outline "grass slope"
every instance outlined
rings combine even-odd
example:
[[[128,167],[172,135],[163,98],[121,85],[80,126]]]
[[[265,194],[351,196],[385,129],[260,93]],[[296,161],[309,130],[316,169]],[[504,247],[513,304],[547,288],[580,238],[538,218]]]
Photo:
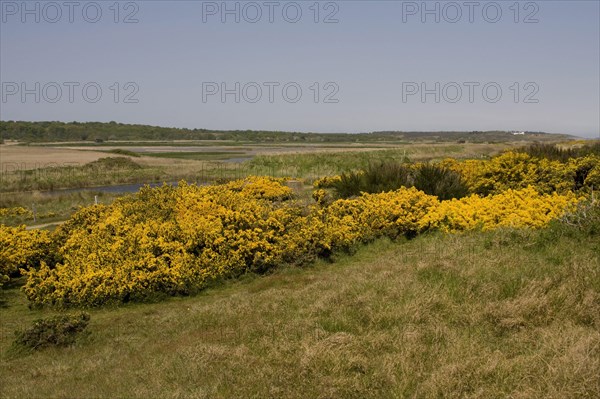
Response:
[[[14,329],[30,325],[32,320],[55,312],[28,310],[25,299],[16,287],[1,291],[0,397],[7,398],[122,398],[217,398],[221,397],[350,398],[600,398],[600,244],[597,236],[559,226],[543,231],[503,231],[457,235],[429,235],[404,243],[379,241],[360,250],[354,257],[341,257],[334,263],[320,263],[305,269],[285,268],[265,277],[249,277],[204,291],[202,295],[154,304],[142,304],[91,311],[90,334],[72,347],[24,354],[11,347]]]

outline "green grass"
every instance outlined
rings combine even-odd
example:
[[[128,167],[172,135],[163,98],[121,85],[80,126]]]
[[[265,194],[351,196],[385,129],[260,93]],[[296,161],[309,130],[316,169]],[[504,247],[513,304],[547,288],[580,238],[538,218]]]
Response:
[[[54,397],[143,398],[295,397],[300,398],[596,398],[600,396],[600,251],[598,236],[582,234],[579,229],[557,225],[543,231],[513,230],[457,235],[434,234],[403,242],[378,241],[360,250],[354,257],[340,256],[335,263],[321,263],[305,268],[283,268],[262,278],[252,275],[208,289],[198,296],[172,299],[165,302],[91,310],[90,333],[72,347],[46,349],[32,354],[12,349],[13,332],[29,325],[35,319],[56,314],[53,310],[29,310],[25,298],[15,285],[1,292],[0,359],[0,398]]]
[[[380,149],[365,151],[347,151],[257,156],[244,164],[246,168],[255,171],[259,175],[291,176],[312,179],[329,175],[334,175],[351,170],[364,169],[374,162],[395,162],[407,159],[414,161],[422,161],[439,160],[450,157],[457,158],[475,158],[485,157],[496,154],[508,146],[504,145],[468,145],[445,144],[430,145],[412,144],[403,148],[387,149]]]
[[[7,193],[29,191],[48,191],[66,188],[75,188],[112,185],[131,183],[160,181],[164,173],[160,168],[156,167],[141,166],[129,158],[121,157],[108,157],[80,166],[67,166],[43,168],[0,173],[0,192]]]

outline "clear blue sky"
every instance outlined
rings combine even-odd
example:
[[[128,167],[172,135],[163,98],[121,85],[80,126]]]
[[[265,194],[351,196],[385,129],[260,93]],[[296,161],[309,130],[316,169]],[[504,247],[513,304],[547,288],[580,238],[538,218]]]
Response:
[[[116,8],[113,1],[77,1],[71,10],[60,0],[54,3],[29,1],[24,3],[1,0],[2,16],[0,32],[0,76],[2,83],[1,120],[113,121],[178,127],[220,129],[254,129],[329,132],[361,132],[383,130],[525,130],[569,133],[587,137],[600,136],[600,2],[592,1],[482,2],[469,6],[467,2],[339,1],[335,2],[287,1],[227,2],[226,8],[240,13],[224,14],[223,2],[181,1],[148,1],[120,2]],[[235,102],[236,82],[240,82],[239,103]],[[231,93],[221,97],[222,82]],[[262,96],[257,100],[257,86],[261,88]],[[287,101],[282,90],[287,83]],[[125,102],[126,95],[137,103]],[[69,84],[74,98],[69,100]],[[82,92],[87,83],[87,98]],[[100,98],[94,90],[103,90]]]

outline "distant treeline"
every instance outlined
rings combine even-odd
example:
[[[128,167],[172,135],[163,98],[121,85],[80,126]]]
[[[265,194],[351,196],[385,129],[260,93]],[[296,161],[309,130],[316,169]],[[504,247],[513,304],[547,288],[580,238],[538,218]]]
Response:
[[[543,140],[567,138],[570,136],[536,133],[529,133],[525,135],[516,136],[509,132],[498,131],[450,132],[399,132],[395,131],[354,134],[346,133],[314,133],[263,131],[217,131],[201,129],[174,128],[126,124],[111,122],[106,123],[100,122],[46,122],[0,121],[0,140],[16,140],[26,142],[87,141],[130,140],[225,140],[259,142],[305,142],[309,143],[360,142],[407,142],[414,141],[463,142],[496,142],[524,140]]]

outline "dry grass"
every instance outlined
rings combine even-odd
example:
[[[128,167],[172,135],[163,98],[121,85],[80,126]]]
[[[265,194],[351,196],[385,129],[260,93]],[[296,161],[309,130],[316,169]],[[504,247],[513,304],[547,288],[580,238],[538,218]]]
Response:
[[[7,145],[0,145],[0,154],[1,172],[4,173],[42,168],[62,166],[80,166],[108,156],[106,153],[97,151],[83,151],[65,148],[50,148],[31,146]]]
[[[0,397],[10,398],[52,397],[57,398],[213,398],[217,397],[294,398],[599,398],[600,394],[600,267],[597,238],[554,232],[506,231],[453,236],[433,235],[400,244],[381,240],[359,251],[357,255],[303,269],[284,268],[266,277],[252,276],[211,289],[196,297],[172,299],[166,302],[91,311],[90,335],[74,347],[27,354],[11,350],[12,331],[51,311],[30,311],[16,288],[2,292]]]

